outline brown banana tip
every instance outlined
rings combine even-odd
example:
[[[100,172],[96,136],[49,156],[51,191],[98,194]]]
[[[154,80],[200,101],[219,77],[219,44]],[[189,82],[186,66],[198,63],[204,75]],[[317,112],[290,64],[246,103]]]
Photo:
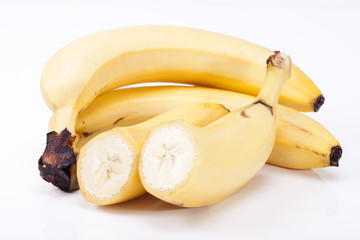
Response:
[[[332,146],[330,157],[330,166],[333,166],[338,167],[339,165],[339,159],[341,158],[342,154],[342,148],[338,145],[333,147]]]
[[[319,111],[320,107],[324,104],[325,100],[324,96],[322,95],[321,95],[317,97],[313,105],[314,112],[315,112]]]
[[[279,68],[290,72],[291,66],[291,60],[289,56],[282,52],[278,51],[274,51],[274,54],[269,56],[267,60],[266,59],[266,63],[268,66],[271,65],[277,68]]]
[[[280,53],[280,51],[274,51],[274,54],[269,56],[267,60],[266,59],[266,64],[270,64],[269,63],[273,64],[273,62]]]
[[[220,104],[223,108],[229,112],[232,112],[222,104]]]
[[[55,132],[49,132],[47,135],[47,141],[45,150],[43,154],[38,161],[38,168],[40,172],[40,176],[46,181],[51,183],[62,191],[69,192],[77,188],[76,173],[73,168],[76,167],[76,155],[73,150],[72,145],[75,139],[67,129],[65,129],[59,135]]]

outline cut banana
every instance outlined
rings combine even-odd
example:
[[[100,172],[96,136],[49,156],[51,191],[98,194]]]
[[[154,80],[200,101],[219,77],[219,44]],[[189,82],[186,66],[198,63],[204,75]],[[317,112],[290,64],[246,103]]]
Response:
[[[126,188],[129,183],[130,185],[129,179],[135,175],[136,166],[135,166],[138,156],[138,147],[120,132],[107,136],[101,136],[88,144],[90,144],[81,157],[82,158],[81,171],[81,178],[83,185],[83,189],[86,189],[86,193],[92,196],[92,198],[105,199],[112,202],[112,198],[118,197],[113,193],[117,193],[121,190]],[[125,200],[132,197],[131,194],[127,194],[126,198],[120,200]]]
[[[138,154],[147,133],[150,128],[163,122],[178,119],[183,119],[197,126],[204,126],[228,113],[228,110],[219,104],[211,103],[192,103],[177,107],[140,124],[129,127],[119,127],[103,133],[91,139],[85,146],[81,148],[77,163],[77,175],[81,191],[86,200],[91,202],[102,205],[117,203],[132,199],[145,193],[145,190],[141,184],[137,169],[138,163]]]
[[[153,128],[144,142],[139,159],[139,174],[144,187],[151,194],[163,200],[176,205],[186,207],[199,207],[214,204],[224,199],[236,191],[250,180],[259,170],[267,160],[274,145],[276,129],[276,110],[280,91],[284,83],[290,76],[290,70],[291,62],[289,57],[283,53],[275,52],[275,54],[269,57],[266,78],[263,86],[256,100],[252,103],[229,113],[205,127],[197,127],[183,120],[170,121]]]

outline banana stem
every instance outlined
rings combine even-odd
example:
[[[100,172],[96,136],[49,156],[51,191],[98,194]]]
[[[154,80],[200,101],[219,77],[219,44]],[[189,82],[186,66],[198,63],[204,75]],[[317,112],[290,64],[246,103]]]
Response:
[[[257,101],[255,102],[260,102],[264,104],[273,108],[276,108],[280,94],[280,92],[286,80],[290,78],[291,74],[291,60],[289,56],[279,51],[274,51],[274,54],[269,57],[266,62],[267,64],[267,68],[265,80],[261,89],[257,97]]]
[[[58,134],[54,131],[47,134],[47,142],[45,150],[43,154],[40,158],[38,162],[38,168],[40,172],[40,176],[46,181],[51,183],[63,191],[69,192],[78,188],[78,185],[76,175],[76,155],[74,152],[72,147],[75,137],[74,138],[66,128]]]

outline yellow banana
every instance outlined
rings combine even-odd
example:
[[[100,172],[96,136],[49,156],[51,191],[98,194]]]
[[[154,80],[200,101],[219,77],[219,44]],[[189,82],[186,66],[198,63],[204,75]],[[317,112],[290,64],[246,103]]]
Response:
[[[253,95],[257,95],[262,85],[266,69],[264,62],[272,51],[243,40],[211,32],[188,28],[169,26],[138,26],[105,31],[84,37],[69,44],[57,52],[48,62],[43,71],[41,79],[41,90],[45,101],[55,114],[55,131],[60,132],[66,128],[75,135],[75,117],[99,94],[115,88],[131,84],[156,81],[165,81],[185,83],[242,92]],[[301,111],[317,111],[324,101],[322,94],[312,81],[298,68],[293,65],[293,73],[291,78],[284,87],[279,102]]]
[[[265,81],[259,94],[253,103],[233,111],[204,127],[195,126],[183,120],[170,121],[155,127],[151,130],[144,142],[139,159],[139,173],[141,181],[147,191],[158,198],[173,204],[184,207],[200,207],[214,204],[224,199],[235,192],[252,178],[260,169],[269,157],[274,144],[276,132],[276,120],[277,104],[281,89],[285,81],[290,77],[291,61],[287,55],[277,52],[269,57]]]
[[[170,110],[142,123],[128,127],[118,127],[103,133],[93,138],[81,149],[77,162],[77,175],[80,188],[83,195],[88,201],[102,205],[117,203],[132,199],[145,193],[145,190],[141,184],[137,169],[138,163],[138,156],[145,137],[150,128],[166,121],[182,119],[197,126],[204,126],[230,112],[220,104],[210,103],[189,103]]]
[[[186,103],[201,102],[213,102],[221,104],[232,112],[239,106],[247,105],[254,101],[255,97],[230,91],[200,87],[168,86],[158,86],[156,87],[146,87],[128,88],[120,89],[102,94],[95,99],[86,109],[79,114],[76,123],[77,140],[74,147],[77,153],[81,147],[93,137],[102,132],[107,131],[115,127],[125,127],[140,123],[154,117],[171,109]],[[323,126],[315,120],[304,114],[279,104],[277,116],[277,131],[275,143],[273,150],[267,162],[279,166],[288,168],[299,169],[319,168],[330,166],[338,166],[338,162],[341,156],[341,148],[339,143],[333,135]]]

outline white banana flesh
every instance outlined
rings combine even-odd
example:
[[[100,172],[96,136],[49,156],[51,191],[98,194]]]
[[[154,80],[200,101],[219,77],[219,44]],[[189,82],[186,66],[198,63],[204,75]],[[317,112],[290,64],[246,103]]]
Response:
[[[126,138],[114,134],[105,138],[100,138],[93,142],[90,148],[88,148],[82,157],[82,161],[88,164],[81,164],[82,170],[82,177],[84,185],[83,186],[89,194],[97,198],[104,199],[108,199],[112,197],[114,193],[119,191],[119,185],[122,189],[126,184],[131,175],[134,175],[135,164],[137,157],[137,146]]]
[[[172,189],[181,184],[190,172],[197,156],[194,143],[191,136],[185,131],[181,125],[175,125],[175,127],[170,127],[166,125],[162,128],[158,129],[152,134],[157,137],[150,136],[149,142],[147,145],[147,149],[152,149],[149,151],[145,151],[143,157],[148,160],[143,163],[143,174],[149,184],[157,186],[160,191],[167,191],[168,189]]]

